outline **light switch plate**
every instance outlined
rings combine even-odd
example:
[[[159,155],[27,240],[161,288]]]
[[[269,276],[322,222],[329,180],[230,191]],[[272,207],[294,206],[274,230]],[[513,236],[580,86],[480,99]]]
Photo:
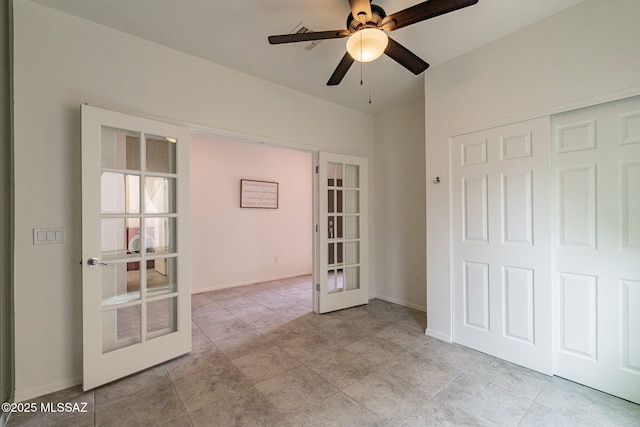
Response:
[[[52,227],[48,228],[33,228],[33,244],[36,245],[59,244],[64,244],[65,238],[64,227]]]

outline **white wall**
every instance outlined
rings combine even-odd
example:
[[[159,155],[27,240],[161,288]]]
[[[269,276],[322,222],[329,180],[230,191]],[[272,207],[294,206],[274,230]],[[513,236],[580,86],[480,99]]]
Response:
[[[423,99],[404,106],[376,115],[376,214],[378,226],[376,236],[377,260],[376,269],[377,281],[376,294],[379,298],[424,310],[426,309],[425,267],[426,263],[425,224],[425,185],[424,166],[425,162],[424,127],[425,112]]]
[[[306,152],[235,141],[218,137],[194,134],[191,140],[191,226],[192,230],[191,263],[192,292],[197,292],[312,273],[312,155]],[[278,209],[254,209],[240,208],[240,179],[250,179],[279,182],[279,198]]]
[[[81,378],[81,259],[80,104],[85,102],[114,109],[197,124],[292,146],[363,156],[374,162],[374,117],[342,107],[78,18],[51,10],[24,0],[14,0],[15,50],[14,90],[15,164],[15,357],[16,399],[26,399],[77,384]],[[66,241],[61,245],[32,245],[32,228],[57,226],[65,227]],[[370,228],[371,237],[370,254],[375,260],[375,183],[371,167]],[[375,276],[372,261],[370,276],[375,290]]]
[[[428,184],[435,176],[449,177],[449,162],[448,149],[449,137],[465,129],[481,128],[544,112],[556,112],[600,97],[604,99],[619,94],[636,92],[640,84],[640,2],[636,0],[588,0],[578,5],[440,66],[434,67],[426,74],[425,90],[426,138],[426,179]],[[442,186],[427,185],[427,298],[428,334],[444,339],[451,339],[451,320],[449,244],[449,182],[445,179]]]

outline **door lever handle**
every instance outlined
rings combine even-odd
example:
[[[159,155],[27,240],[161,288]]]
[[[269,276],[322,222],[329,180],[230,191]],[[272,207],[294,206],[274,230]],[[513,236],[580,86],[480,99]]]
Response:
[[[90,267],[94,267],[100,265],[110,265],[109,263],[105,263],[100,261],[98,258],[94,257],[87,259],[87,265]]]

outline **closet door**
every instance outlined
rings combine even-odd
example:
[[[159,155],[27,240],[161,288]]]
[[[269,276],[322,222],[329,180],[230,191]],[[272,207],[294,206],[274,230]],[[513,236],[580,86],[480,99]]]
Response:
[[[453,338],[455,342],[547,374],[552,373],[551,324],[549,177],[549,119],[547,117],[457,136],[451,139],[451,231],[453,298]]]
[[[556,283],[557,313],[556,374],[640,404],[640,96],[629,99],[561,114],[552,118],[553,158],[556,204],[555,262],[554,275]]]

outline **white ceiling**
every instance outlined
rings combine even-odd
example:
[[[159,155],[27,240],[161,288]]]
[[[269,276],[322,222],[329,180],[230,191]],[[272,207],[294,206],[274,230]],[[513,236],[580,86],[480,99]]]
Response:
[[[325,40],[308,52],[301,47],[306,44],[268,45],[267,36],[288,33],[302,21],[316,31],[344,29],[350,10],[348,0],[31,0],[37,3],[99,23],[252,75],[367,113],[376,113],[421,98],[423,90],[423,75],[415,76],[387,56],[362,67],[365,83],[360,87],[360,63],[353,65],[339,86],[328,87],[326,82],[344,54],[346,39]],[[480,0],[476,5],[406,27],[390,33],[392,37],[433,66],[438,65],[576,4],[583,0]],[[416,4],[421,0],[373,0],[390,14]],[[372,102],[369,105],[369,80],[371,84]]]

